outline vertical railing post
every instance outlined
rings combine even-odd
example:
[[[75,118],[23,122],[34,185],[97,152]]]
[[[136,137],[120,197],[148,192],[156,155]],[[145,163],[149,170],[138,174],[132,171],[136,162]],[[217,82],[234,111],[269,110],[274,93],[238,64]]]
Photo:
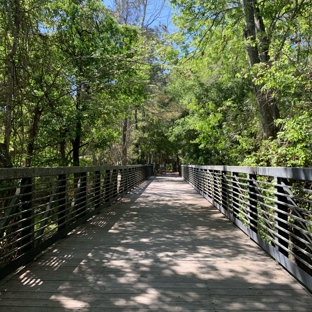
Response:
[[[215,198],[216,188],[215,175],[215,171],[213,170],[211,170],[212,178],[212,198],[213,202],[211,203],[215,204]]]
[[[146,166],[144,166],[144,176],[143,180],[146,180],[148,176],[148,167]]]
[[[287,194],[284,190],[283,183],[286,187],[288,183],[286,179],[281,178],[277,177],[275,180],[275,201],[276,199],[275,206],[276,210],[275,215],[275,230],[276,234],[275,239],[278,243],[276,247],[279,252],[288,257],[289,236],[287,232],[288,228],[288,215],[287,198],[286,194]]]
[[[191,168],[189,166],[185,166],[183,167],[184,169],[184,177],[188,183],[189,181],[190,183],[190,172]]]
[[[146,172],[145,167],[141,166],[141,178],[140,183],[145,180],[145,176]],[[165,172],[165,168],[163,168],[163,172]]]
[[[188,166],[185,166],[186,177],[188,182],[190,182],[191,170],[192,169]]]
[[[203,195],[204,185],[204,169],[200,169],[199,172],[199,189],[202,193]]]
[[[129,168],[128,183],[128,190],[130,191],[132,188],[133,190],[135,178],[135,170],[136,172],[135,168],[131,168],[130,170]]]
[[[100,212],[101,202],[101,172],[99,171],[95,171],[94,178],[94,207],[96,211]]]
[[[75,217],[76,221],[80,219],[82,217],[86,215],[86,203],[87,195],[86,197],[87,191],[86,193],[87,176],[86,172],[82,172],[74,175],[74,177],[75,183],[74,181],[75,189]]]
[[[222,209],[228,210],[228,205],[229,207],[228,200],[228,184],[227,180],[226,171],[222,171],[221,173],[222,177],[222,186],[221,184],[222,190],[222,201],[221,206],[224,208]]]
[[[111,184],[112,186],[112,198],[115,198],[118,194],[118,171],[117,169],[113,169],[112,174]]]
[[[125,193],[129,192],[131,190],[130,183],[130,176],[132,168],[127,168],[126,170],[125,168],[124,175],[125,173],[124,181],[124,185]]]
[[[21,226],[22,226],[21,237],[22,237],[21,242],[22,249],[21,252],[24,253],[32,249],[34,245],[34,225],[32,204],[33,184],[33,178],[29,177],[22,179],[21,184],[21,204],[22,202],[21,209],[22,209],[21,214],[22,219]]]
[[[202,188],[201,186],[202,190],[202,193],[205,194],[206,194],[206,183],[207,185],[206,180],[206,169],[203,169],[202,172]]]
[[[151,163],[150,165],[150,177],[153,176],[154,176],[154,167]]]
[[[129,172],[128,185],[128,189],[130,190],[134,188],[135,174],[136,170],[134,167],[130,169]]]
[[[236,172],[232,172],[232,204],[233,214],[234,218],[238,218],[239,212],[239,192],[238,177],[238,173]]]
[[[257,176],[254,174],[249,174],[247,175],[248,179],[248,205],[249,209],[248,210],[249,212],[250,228],[253,232],[257,233],[258,223],[258,219],[257,200],[257,189],[255,183],[256,179],[257,181]]]
[[[79,195],[80,209],[81,213],[79,217],[80,218],[86,215],[87,213],[87,174],[86,172],[82,172],[80,175],[80,190]]]
[[[58,233],[66,228],[66,222],[67,202],[66,198],[67,196],[67,175],[65,174],[60,174],[58,178],[58,189],[57,193],[58,193],[57,197],[58,205]]]
[[[216,170],[215,173],[216,192],[217,196],[216,197],[217,200],[216,201],[221,207],[222,203],[222,171]]]
[[[119,169],[118,171],[120,175],[119,188],[119,194],[124,194],[126,191],[125,179],[126,171],[128,169],[124,168],[126,169]],[[118,177],[118,174],[117,175]]]
[[[211,174],[210,169],[207,169],[206,172],[206,180],[207,190],[207,194],[212,201],[212,190],[211,192],[212,188],[211,179]]]
[[[140,183],[145,180],[145,172],[146,172],[144,167],[141,167],[141,179]],[[165,171],[165,166],[164,168],[164,173]]]
[[[140,168],[138,167],[136,167],[136,173],[135,186],[138,185],[140,178]]]
[[[111,187],[110,189],[111,181],[110,183],[111,179],[111,172],[110,170],[106,170],[105,172],[104,185],[105,194],[104,201],[105,203],[109,202],[111,196],[110,192],[111,194]]]

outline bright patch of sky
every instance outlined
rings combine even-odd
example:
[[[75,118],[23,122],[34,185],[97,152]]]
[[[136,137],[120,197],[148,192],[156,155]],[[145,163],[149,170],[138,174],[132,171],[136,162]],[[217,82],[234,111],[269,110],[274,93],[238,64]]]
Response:
[[[171,20],[173,12],[171,7],[169,4],[165,4],[159,16],[151,25],[151,27],[162,27],[164,31],[165,30],[170,33],[174,31],[174,27],[172,22]],[[107,8],[112,9],[114,9],[114,0],[103,0],[103,2]],[[147,12],[147,18],[149,18],[149,15],[152,15],[156,13],[152,10],[156,8],[152,4]],[[151,0],[151,3],[157,2],[157,0]]]

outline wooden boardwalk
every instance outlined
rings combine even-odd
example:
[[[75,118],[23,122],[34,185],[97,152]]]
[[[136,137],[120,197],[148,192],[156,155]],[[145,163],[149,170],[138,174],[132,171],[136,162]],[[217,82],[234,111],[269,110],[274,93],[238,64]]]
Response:
[[[312,311],[312,297],[246,236],[177,175],[166,175],[150,179],[120,201],[76,230],[66,239],[52,247],[34,262],[0,283],[0,311],[6,312],[63,311],[192,311]]]

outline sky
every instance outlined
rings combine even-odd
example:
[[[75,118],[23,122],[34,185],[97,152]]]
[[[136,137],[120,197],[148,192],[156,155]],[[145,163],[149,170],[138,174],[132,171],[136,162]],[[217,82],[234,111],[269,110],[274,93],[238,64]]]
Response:
[[[172,11],[172,9],[170,5],[166,4],[166,5],[163,10],[163,11],[158,19],[151,25],[155,27],[160,25],[165,25],[170,33],[171,32],[172,32],[174,28],[174,27],[171,21]],[[114,0],[103,0],[103,2],[105,5],[107,7],[112,9],[114,6]],[[157,0],[151,0],[152,3],[157,3]],[[151,6],[150,11],[152,15],[151,9],[153,9]]]

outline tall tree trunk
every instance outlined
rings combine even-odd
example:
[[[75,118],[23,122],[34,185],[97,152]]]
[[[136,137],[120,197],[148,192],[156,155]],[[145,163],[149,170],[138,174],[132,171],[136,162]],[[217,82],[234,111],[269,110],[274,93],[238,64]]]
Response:
[[[73,140],[72,139],[73,155],[73,166],[79,166],[80,164],[79,156],[80,156],[81,137],[82,133],[81,111],[81,106],[82,86],[82,82],[77,88],[76,109],[76,115],[75,132],[75,136]]]
[[[29,131],[29,135],[28,139],[27,148],[26,163],[25,161],[26,167],[31,167],[31,164],[34,152],[34,146],[35,140],[38,134],[39,130],[39,124],[42,112],[43,111],[39,108],[39,104],[37,104],[34,111],[33,122],[31,127]]]
[[[246,48],[248,56],[250,67],[260,63],[264,63],[269,65],[269,54],[268,56],[269,41],[266,35],[265,27],[259,11],[256,6],[256,0],[241,0],[243,10],[245,19],[245,28],[244,35],[246,43]],[[276,138],[278,130],[275,122],[279,117],[279,111],[277,104],[270,91],[266,92],[262,90],[263,85],[254,83],[253,85],[259,111],[261,117],[263,137],[266,139],[271,138]]]
[[[82,128],[82,124],[79,116],[78,119],[75,125],[75,137],[72,141],[73,153],[73,166],[79,166],[80,164],[79,158],[80,154],[81,136]]]
[[[5,39],[8,43],[7,45],[9,50],[6,57],[6,65],[7,75],[6,91],[7,93],[5,107],[5,119],[4,123],[5,125],[4,142],[5,154],[9,155],[10,142],[11,138],[12,128],[12,115],[14,96],[15,92],[14,88],[15,74],[15,57],[18,49],[19,37],[20,33],[21,15],[21,8],[19,0],[14,0],[5,2],[5,8],[7,16],[7,28],[6,39]],[[11,42],[10,41],[10,37],[12,37]]]
[[[138,130],[139,129],[138,124],[138,110],[135,106],[134,110],[134,114],[135,124],[135,129]]]
[[[0,168],[7,168],[12,167],[12,165],[9,153],[8,152],[7,147],[4,143],[0,143]]]
[[[127,136],[128,130],[128,122],[129,124],[128,118],[125,118],[123,122],[122,135],[122,165],[127,165],[128,159],[127,161],[128,145],[128,134]]]
[[[60,161],[59,165],[62,166],[67,166],[66,149],[66,140],[63,132],[61,131],[62,138],[60,142]]]

